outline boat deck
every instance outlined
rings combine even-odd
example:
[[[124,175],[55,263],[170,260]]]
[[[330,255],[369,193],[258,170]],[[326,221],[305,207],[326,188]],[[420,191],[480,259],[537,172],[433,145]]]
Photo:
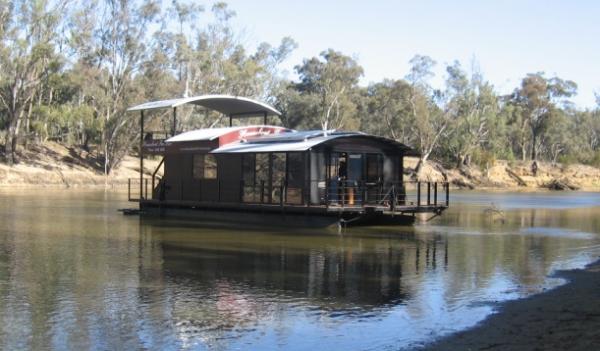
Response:
[[[251,203],[235,203],[171,200],[140,199],[131,201],[139,202],[141,208],[153,207],[198,209],[215,210],[232,210],[254,212],[265,212],[278,213],[282,212],[306,214],[334,215],[349,214],[377,213],[387,215],[415,214],[416,213],[440,213],[448,208],[447,204],[426,204],[396,205],[393,209],[389,206],[365,205],[354,205],[339,206],[279,204]]]

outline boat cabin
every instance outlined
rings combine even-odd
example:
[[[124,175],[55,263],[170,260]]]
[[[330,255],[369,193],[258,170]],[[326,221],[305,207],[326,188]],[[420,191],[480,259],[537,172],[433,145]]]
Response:
[[[448,185],[440,183],[405,183],[403,162],[405,156],[419,156],[415,150],[394,140],[358,132],[327,130],[298,131],[268,124],[268,118],[280,116],[280,112],[268,105],[246,98],[216,95],[198,97],[152,102],[133,107],[129,111],[140,111],[140,169],[144,169],[144,155],[159,155],[162,160],[150,179],[140,172],[139,189],[136,195],[134,182],[130,180],[129,199],[140,203],[140,209],[159,209],[163,212],[176,209],[228,212],[293,213],[314,216],[335,217],[344,221],[385,216],[400,217],[422,212],[441,213],[448,205]],[[217,111],[229,117],[229,127],[207,128],[177,133],[177,106],[192,104]],[[156,139],[152,133],[144,133],[144,110],[173,108],[173,124],[168,138]],[[233,119],[262,116],[264,125],[233,125]],[[157,175],[162,165],[162,176]]]

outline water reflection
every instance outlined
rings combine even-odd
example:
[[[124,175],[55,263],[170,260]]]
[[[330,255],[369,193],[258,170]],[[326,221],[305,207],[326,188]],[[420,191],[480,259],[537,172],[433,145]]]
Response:
[[[443,217],[416,227],[353,229],[342,232],[294,230],[290,232],[225,230],[172,221],[140,221],[135,217],[123,217],[114,210],[125,205],[120,194],[84,192],[9,193],[0,193],[0,345],[4,349],[269,349],[371,349],[409,347],[478,322],[493,310],[493,302],[526,295],[559,282],[546,277],[553,269],[580,266],[600,254],[598,207],[547,209],[529,206],[525,209],[507,208],[502,224],[487,216],[480,205],[454,203],[453,209]],[[594,194],[581,200],[593,204]]]

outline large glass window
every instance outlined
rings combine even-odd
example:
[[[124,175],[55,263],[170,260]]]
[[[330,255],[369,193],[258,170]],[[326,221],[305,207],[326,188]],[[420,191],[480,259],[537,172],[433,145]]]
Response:
[[[257,186],[261,186],[263,184],[268,185],[269,177],[269,154],[265,153],[260,153],[255,156],[256,159],[255,164],[255,182]]]
[[[287,185],[286,202],[292,204],[300,204],[303,202],[302,195],[302,189],[304,186],[304,166],[305,168],[304,159],[304,155],[301,153],[287,153]]]
[[[243,202],[249,202],[278,203],[284,200],[282,190],[286,183],[286,153],[259,153],[257,154],[245,154],[242,161],[243,175]],[[296,201],[301,201],[301,196],[296,192]],[[303,157],[301,155],[296,157]]]
[[[285,182],[286,162],[286,153],[272,153],[271,156],[272,163],[271,166],[272,171],[271,182],[271,203],[279,203],[282,199],[282,190]]]
[[[257,200],[255,197],[255,163],[256,159],[255,154],[243,154],[242,164],[243,196],[242,202],[256,202]]]
[[[363,179],[363,161],[362,154],[350,154],[348,158],[347,173],[347,179],[353,181],[359,181]]]

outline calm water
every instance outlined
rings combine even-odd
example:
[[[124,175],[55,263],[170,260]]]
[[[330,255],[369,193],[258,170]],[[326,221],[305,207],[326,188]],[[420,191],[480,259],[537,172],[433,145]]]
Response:
[[[0,349],[123,349],[205,350],[254,349],[393,350],[421,345],[439,336],[474,325],[494,311],[499,301],[525,296],[557,285],[563,282],[547,276],[555,270],[582,266],[600,256],[600,193],[501,194],[466,193],[453,195],[452,209],[442,217],[414,227],[354,229],[340,233],[332,230],[249,231],[200,227],[197,223],[170,221],[140,221],[138,217],[121,215],[115,209],[129,207],[124,194],[83,191],[0,191]],[[504,217],[484,212],[491,203],[504,211]]]

